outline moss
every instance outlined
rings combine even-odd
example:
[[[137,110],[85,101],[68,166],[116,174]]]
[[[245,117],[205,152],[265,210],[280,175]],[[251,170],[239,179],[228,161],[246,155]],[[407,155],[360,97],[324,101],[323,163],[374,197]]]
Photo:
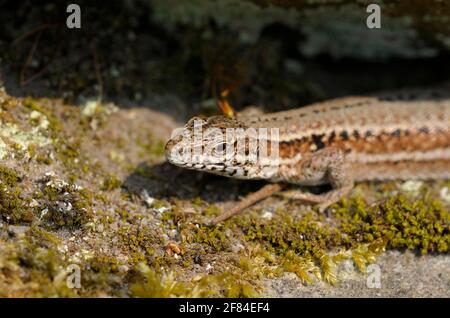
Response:
[[[328,247],[336,246],[341,240],[341,233],[332,227],[321,226],[319,223],[321,217],[311,212],[306,214],[299,220],[295,219],[285,211],[278,211],[280,216],[273,220],[249,219],[242,219],[238,222],[245,234],[245,239],[250,241],[255,240],[265,244],[270,250],[275,250],[279,253],[284,254],[290,251],[294,251],[303,255],[312,257],[319,254]]]
[[[79,144],[69,144],[58,139],[59,140],[55,140],[53,144],[59,160],[62,163],[69,169],[73,170],[77,168],[78,166],[75,161],[78,160],[79,154],[78,150],[79,148]]]
[[[448,210],[443,207],[441,203],[426,197],[413,201],[402,195],[398,195],[376,205],[367,206],[360,196],[350,200],[345,200],[339,205],[335,205],[335,220],[331,223],[322,215],[311,212],[304,213],[301,218],[297,218],[284,211],[280,210],[272,220],[265,220],[249,216],[243,216],[235,220],[238,228],[243,232],[245,241],[255,241],[268,251],[272,251],[277,255],[275,263],[282,267],[285,271],[294,272],[305,283],[310,283],[317,279],[322,279],[332,284],[337,283],[336,266],[344,259],[352,259],[360,271],[364,272],[366,265],[374,262],[375,258],[385,247],[392,248],[406,248],[420,251],[421,253],[436,252],[447,253],[450,242],[450,216]],[[348,251],[333,255],[332,250],[341,250]],[[203,238],[200,242],[212,244],[209,240]],[[211,244],[217,248],[223,248],[223,246]],[[201,231],[200,239],[204,237]]]
[[[178,297],[203,297],[214,296],[237,297],[257,297],[258,295],[253,286],[248,283],[242,282],[237,276],[230,273],[226,273],[215,275],[206,275],[191,282],[178,281],[174,272],[168,272],[159,273],[142,263],[138,267],[138,271],[144,277],[144,282],[140,281],[131,285],[130,292],[133,297],[159,298]]]
[[[12,169],[5,166],[0,166],[0,179],[2,183],[9,187],[13,187],[17,185],[17,184],[21,179],[15,170]]]
[[[63,130],[62,125],[59,119],[54,114],[51,110],[48,110],[40,104],[39,100],[35,99],[31,97],[26,97],[22,102],[25,107],[33,111],[36,111],[46,116],[46,117],[49,122],[49,127],[50,131],[55,132],[59,132]]]
[[[17,119],[9,112],[0,110],[0,122],[3,123],[8,123],[16,125],[19,123]]]
[[[67,265],[57,251],[57,247],[61,241],[58,237],[33,225],[29,229],[25,234],[24,238],[14,244],[2,242],[2,253],[0,256],[0,261],[3,269],[2,274],[4,275],[0,281],[0,296],[7,297],[72,297],[77,296],[77,290],[69,289],[65,283],[65,277],[64,268]],[[12,281],[15,288],[9,288]]]
[[[162,140],[158,140],[157,142],[153,144],[150,150],[150,152],[152,155],[159,156],[163,156],[165,152],[165,142]]]
[[[41,228],[36,225],[32,225],[30,228],[29,236],[28,237],[28,241],[29,243],[38,244],[48,247],[57,247],[60,243],[61,245],[61,239],[53,233],[45,230]]]
[[[398,195],[376,206],[366,206],[361,199],[355,200],[353,204],[345,204],[337,210],[336,215],[341,222],[341,228],[348,236],[348,241],[352,240],[356,242],[370,242],[381,239],[390,247],[395,248],[405,248],[413,250],[419,250],[423,254],[431,252],[439,252],[444,253],[449,251],[450,237],[450,213],[440,202],[430,198],[425,197],[420,200],[412,200],[403,195]]]
[[[340,206],[335,206],[338,225],[323,225],[324,218],[312,212],[306,214],[299,220],[295,220],[284,212],[280,211],[280,217],[271,221],[240,218],[239,223],[245,231],[247,240],[257,240],[261,242],[269,242],[271,247],[282,253],[293,250],[299,253],[314,256],[324,250],[337,247],[350,248],[357,246],[361,243],[370,243],[381,240],[392,247],[405,247],[411,249],[419,249],[423,252],[431,251],[448,252],[447,241],[449,226],[449,213],[438,201],[427,199],[413,201],[401,195],[374,206],[367,206],[361,198],[346,201]]]
[[[247,283],[240,283],[225,281],[225,291],[224,296],[228,298],[253,298],[258,297],[258,293],[251,284]]]
[[[89,265],[90,269],[96,272],[101,273],[117,273],[120,263],[115,257],[109,255],[101,254],[103,255],[98,255],[91,260],[89,261]]]
[[[226,249],[230,248],[231,244],[230,238],[225,235],[224,229],[217,227],[211,227],[203,225],[197,226],[190,224],[180,225],[180,232],[185,242],[191,244],[195,243],[199,243],[204,244],[210,247],[216,251],[226,250]]]
[[[221,210],[215,205],[211,204],[213,205],[208,205],[204,210],[203,212],[206,217],[211,218],[216,216],[220,214]]]
[[[167,202],[165,202],[162,200],[155,200],[152,205],[153,208],[157,210],[159,210],[167,207]],[[166,214],[164,213],[163,213],[164,215]],[[169,213],[168,216],[170,215]]]
[[[93,214],[92,208],[93,206],[93,194],[89,190],[80,188],[73,184],[69,184],[57,179],[53,179],[45,181],[46,183],[42,185],[41,192],[38,196],[40,202],[41,218],[45,223],[44,223],[48,228],[55,229],[66,227],[81,227],[92,220]]]
[[[367,264],[373,263],[378,255],[386,248],[406,248],[428,252],[448,252],[449,228],[449,213],[442,204],[432,199],[427,191],[422,191],[420,200],[407,197],[401,194],[368,206],[361,197],[357,196],[334,205],[334,214],[331,218],[313,211],[296,214],[280,208],[271,220],[263,219],[249,213],[225,222],[220,227],[210,227],[194,223],[192,218],[198,219],[197,215],[186,216],[178,205],[162,215],[163,228],[177,229],[185,246],[202,246],[201,253],[229,251],[238,239],[245,247],[245,252],[252,246],[257,246],[258,252],[238,256],[233,265],[240,278],[241,283],[231,284],[224,290],[226,283],[221,281],[223,295],[245,294],[243,286],[249,283],[254,284],[263,277],[275,277],[284,272],[293,272],[306,284],[321,280],[333,284],[338,282],[337,268],[344,259],[351,260],[361,272],[365,272]],[[213,217],[220,212],[216,206],[205,202],[198,197],[189,202],[207,218]],[[178,263],[189,270],[193,264],[185,259]],[[194,258],[196,252],[187,250],[186,257]],[[164,263],[171,268],[178,262]],[[152,263],[157,266],[163,263]]]
[[[168,266],[168,259],[163,258],[157,259],[155,251],[155,247],[163,248],[164,243],[161,237],[156,233],[144,225],[139,229],[129,226],[122,226],[117,232],[116,234],[119,239],[119,243],[126,251],[129,259],[127,263],[133,266],[141,262],[152,262],[157,267],[157,263],[161,266]],[[127,221],[133,224],[133,221],[130,217]]]
[[[36,162],[39,163],[43,164],[48,165],[52,164],[53,161],[48,155],[40,154],[36,156]]]
[[[23,198],[21,189],[19,185],[22,178],[18,175],[16,171],[5,166],[0,166],[0,216],[6,221],[11,223],[30,222],[34,220],[34,214],[31,208],[29,208],[28,199]]]
[[[147,137],[143,140],[140,138],[137,139],[136,142],[137,145],[142,148],[142,150],[140,154],[141,157],[146,157],[147,155],[156,156],[163,156],[165,152],[165,141],[163,140],[155,140],[155,138],[152,133],[149,133]]]
[[[116,189],[121,187],[122,183],[121,180],[120,180],[113,175],[108,175],[104,180],[101,189],[104,190],[108,191]]]
[[[200,198],[202,197],[198,197],[198,196],[194,198],[191,202],[193,206],[199,207],[205,204],[205,201]]]
[[[130,213],[125,209],[121,208],[117,208],[115,211],[121,218],[122,220],[126,220],[130,217]]]
[[[160,298],[179,297],[185,297],[190,294],[190,289],[184,284],[175,280],[173,273],[167,273],[159,274],[144,264],[140,264],[140,273],[144,276],[145,282],[143,283],[135,283],[129,287],[132,297]]]
[[[60,113],[50,104],[45,100],[40,100],[29,97],[22,100],[23,105],[34,113],[39,113],[41,117],[44,116],[46,120],[45,131],[51,138],[50,142],[53,146],[56,156],[57,161],[62,163],[69,174],[73,176],[70,181],[75,182],[81,172],[87,174],[90,170],[89,160],[80,154],[82,134],[68,136],[67,130],[62,123],[62,119]],[[72,120],[79,118],[81,112],[78,108],[59,105],[64,111],[64,121],[71,117]],[[38,154],[36,160],[41,163],[50,164],[54,161],[48,155]],[[82,126],[80,131],[84,131]]]

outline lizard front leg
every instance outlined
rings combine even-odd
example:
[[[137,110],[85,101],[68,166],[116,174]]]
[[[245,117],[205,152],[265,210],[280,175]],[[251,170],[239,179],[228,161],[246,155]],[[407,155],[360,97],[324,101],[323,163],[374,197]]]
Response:
[[[349,168],[342,150],[335,148],[326,148],[310,155],[293,166],[280,168],[280,175],[285,181],[296,184],[303,185],[314,185],[328,183],[333,187],[333,190],[321,195],[302,192],[299,190],[282,192],[281,195],[290,199],[306,201],[317,204],[319,211],[323,212],[328,206],[336,202],[353,188],[353,179],[349,172]],[[268,184],[256,192],[250,194],[233,207],[215,218],[209,224],[215,225],[241,212],[247,207],[261,200],[279,192],[284,187],[280,184]]]
[[[336,202],[342,197],[346,195],[353,187],[353,178],[351,174],[349,165],[342,150],[337,148],[325,148],[309,155],[294,165],[283,169],[281,169],[281,173],[288,182],[300,185],[310,185],[329,184],[332,186],[332,190],[326,193],[318,195],[297,190],[285,191],[282,195],[290,199],[306,201],[317,204],[318,210],[322,212],[330,205]]]
[[[240,201],[230,209],[221,214],[212,220],[209,224],[216,225],[221,222],[226,220],[233,216],[242,212],[246,208],[261,200],[266,198],[278,192],[283,188],[283,184],[268,184],[263,187],[257,191],[248,195]]]

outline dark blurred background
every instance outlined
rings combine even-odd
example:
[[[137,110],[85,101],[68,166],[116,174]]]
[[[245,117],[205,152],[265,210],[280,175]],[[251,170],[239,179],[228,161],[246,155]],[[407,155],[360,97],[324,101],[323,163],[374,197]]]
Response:
[[[352,94],[361,94],[408,86],[423,87],[446,81],[450,76],[450,1],[329,1],[183,0],[85,1],[0,1],[0,79],[10,94],[21,96],[29,95],[61,98],[77,104],[90,97],[115,102],[122,107],[135,106],[149,107],[169,113],[181,121],[196,113],[209,113],[217,111],[215,101],[220,91],[229,90],[230,103],[238,109],[250,104],[263,106],[268,111],[292,108],[323,99]],[[368,3],[378,3],[382,8],[381,29],[368,29],[366,25]],[[69,3],[77,3],[81,9],[81,29],[68,29],[66,8]]]

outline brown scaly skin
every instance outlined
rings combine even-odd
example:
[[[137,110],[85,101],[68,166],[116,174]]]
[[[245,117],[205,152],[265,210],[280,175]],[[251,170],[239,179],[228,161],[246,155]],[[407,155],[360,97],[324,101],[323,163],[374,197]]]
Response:
[[[354,181],[402,179],[450,179],[450,85],[447,84],[440,88],[424,90],[407,90],[364,97],[350,97],[331,100],[292,110],[258,116],[239,116],[234,119],[218,116],[202,119],[201,129],[216,128],[223,133],[228,128],[279,128],[279,133],[277,141],[280,163],[276,165],[271,163],[226,161],[219,154],[219,162],[212,163],[209,158],[201,157],[202,161],[182,162],[176,160],[173,151],[175,145],[182,148],[193,144],[183,144],[176,138],[169,141],[166,146],[166,156],[169,162],[182,167],[203,171],[240,179],[265,179],[272,182],[284,182],[304,186],[329,184],[333,187],[330,192],[320,195],[298,192],[291,197],[316,203],[321,211],[351,191]],[[205,137],[198,144],[201,148],[217,146],[212,139]],[[192,131],[194,118],[185,127],[185,131]],[[267,149],[271,147],[271,134],[267,140]],[[246,148],[251,143],[251,137],[246,142]]]

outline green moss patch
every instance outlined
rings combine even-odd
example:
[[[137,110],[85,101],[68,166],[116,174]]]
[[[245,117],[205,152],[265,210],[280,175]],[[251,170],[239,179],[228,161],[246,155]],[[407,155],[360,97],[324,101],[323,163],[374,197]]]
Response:
[[[11,223],[30,222],[35,218],[32,210],[29,206],[29,200],[23,197],[20,183],[22,178],[18,175],[16,171],[5,166],[0,166],[0,217],[6,221]]]
[[[92,209],[93,205],[93,196],[91,192],[74,184],[70,184],[49,174],[42,181],[41,192],[38,196],[40,203],[40,219],[44,221],[47,227],[54,229],[65,227],[80,227],[92,220],[93,213]]]

